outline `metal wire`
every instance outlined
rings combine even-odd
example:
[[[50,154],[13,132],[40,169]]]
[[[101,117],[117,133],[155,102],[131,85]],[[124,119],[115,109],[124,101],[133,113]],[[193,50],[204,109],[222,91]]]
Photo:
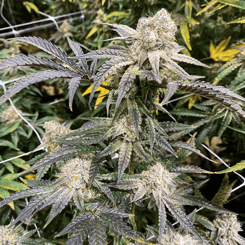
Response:
[[[50,21],[50,18],[45,18],[47,19],[42,19],[34,21],[21,24],[14,25],[13,28],[15,28],[31,25],[40,23],[48,21]],[[85,12],[84,11],[80,11],[76,12],[67,14],[60,15],[52,18],[56,20],[57,19],[65,17],[70,17],[74,15],[81,14],[80,18],[83,19],[84,17],[83,13]],[[0,28],[0,31],[9,30],[7,29],[12,29],[12,27],[10,26],[8,27]],[[64,21],[63,19],[62,21]]]
[[[84,20],[84,12],[83,10],[73,13],[65,14],[54,17],[51,16],[39,11],[40,14],[45,16],[48,18],[39,20],[21,24],[19,24],[12,26],[11,23],[6,20],[2,13],[3,5],[2,3],[1,10],[1,15],[2,17],[6,22],[9,26],[10,27],[5,27],[0,29],[0,32],[6,30],[13,29],[9,32],[2,33],[1,32],[0,37],[6,37],[14,35],[17,36],[21,34],[38,30],[55,26],[58,31],[60,30],[59,25],[65,21],[72,22],[80,20]],[[51,21],[51,23],[41,25],[27,28],[20,30],[16,31],[15,28],[31,25],[40,23],[44,22],[48,22],[46,21]],[[59,19],[63,17],[64,19],[56,21],[56,19]],[[80,15],[77,17],[72,17],[70,16],[75,16],[73,15]],[[69,17],[70,18],[65,18],[64,17]]]
[[[4,17],[3,12],[4,4],[4,0],[2,0],[0,12],[0,14],[4,21],[9,25],[12,30],[12,34],[16,36],[17,36],[17,32],[18,33],[7,19]]]

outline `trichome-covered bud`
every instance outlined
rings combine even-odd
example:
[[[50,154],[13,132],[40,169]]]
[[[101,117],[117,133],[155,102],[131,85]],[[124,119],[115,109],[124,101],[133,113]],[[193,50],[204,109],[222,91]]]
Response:
[[[18,114],[16,112],[12,106],[10,106],[10,107],[1,113],[0,117],[4,120],[6,124],[11,124],[15,122],[20,121],[22,120]],[[22,113],[22,111],[17,109],[17,110],[21,115]]]
[[[45,123],[44,125],[45,133],[42,140],[43,140],[43,144],[42,145],[46,146],[49,152],[53,151],[57,151],[61,148],[55,144],[54,141],[55,140],[56,140],[63,137],[72,131],[66,127],[67,126],[62,125],[56,121],[52,120],[50,121]]]
[[[218,215],[213,222],[213,223],[217,229],[217,235],[216,233],[217,238],[216,240],[218,244],[226,245],[231,244],[245,244],[245,239],[241,237],[238,233],[238,232],[243,231],[241,227],[241,223],[237,221],[237,217],[235,214],[223,213],[219,215]]]
[[[18,241],[19,236],[18,232],[17,232],[9,225],[5,226],[0,226],[0,243],[6,245],[4,244],[12,245],[16,245]]]
[[[81,188],[85,188],[89,178],[89,171],[92,160],[88,159],[82,159],[78,157],[75,158],[70,160],[66,162],[66,163],[61,169],[61,176],[65,179],[65,183],[71,188],[75,188],[77,189]]]

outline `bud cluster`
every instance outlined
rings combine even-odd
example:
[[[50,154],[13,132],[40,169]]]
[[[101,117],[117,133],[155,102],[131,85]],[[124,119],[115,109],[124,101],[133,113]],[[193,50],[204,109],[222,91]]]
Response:
[[[236,244],[235,241],[238,236],[239,238],[239,236],[238,232],[242,231],[241,225],[237,220],[237,216],[233,214],[224,213],[216,217],[213,223],[218,230],[218,237],[219,241],[223,244]]]
[[[147,18],[143,17],[138,21],[137,30],[139,34],[141,45],[146,48],[151,48],[156,47],[160,45],[161,46],[168,42],[173,42],[175,39],[175,33],[177,30],[175,23],[171,19],[171,15],[164,9],[162,9],[156,13],[153,17],[149,17]]]
[[[5,120],[6,125],[7,124],[11,124],[15,122],[20,121],[22,120],[16,112],[12,106],[9,106],[7,110],[3,111],[0,117],[4,120]],[[22,114],[22,111],[20,110],[16,110],[21,114]]]
[[[166,169],[159,163],[158,163],[152,167],[147,171],[143,171],[141,174],[144,184],[148,187],[149,191],[150,192],[154,191],[158,191],[162,192],[163,195],[171,195],[171,193],[174,193],[177,187],[177,185],[173,178],[180,174],[172,173],[171,173]]]
[[[169,230],[165,233],[167,234],[163,234],[160,245],[187,245],[185,244],[192,245],[203,245],[203,242],[201,241],[199,241],[192,236],[194,235],[188,234],[181,234],[178,232],[172,232],[174,231],[169,232],[170,229],[167,229]]]
[[[65,183],[71,188],[80,189],[80,188],[84,189],[85,188],[87,183],[88,183],[89,177],[89,171],[92,160],[84,159],[79,158],[81,157],[76,157],[76,158],[69,160],[66,163],[61,169],[61,176],[65,179]]]
[[[61,138],[71,132],[71,130],[57,122],[57,121],[52,120],[50,121],[45,123],[44,125],[45,133],[42,140],[43,140],[43,143],[47,148],[49,152],[53,151],[57,151],[61,148],[59,146],[55,145],[53,141],[57,139]]]
[[[9,225],[5,226],[0,226],[0,244],[5,245],[15,245],[19,244],[18,241],[19,236],[18,232],[17,232]]]

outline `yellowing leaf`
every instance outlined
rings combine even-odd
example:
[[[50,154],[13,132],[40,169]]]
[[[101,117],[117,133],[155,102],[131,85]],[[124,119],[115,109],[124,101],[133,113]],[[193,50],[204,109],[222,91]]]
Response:
[[[91,30],[88,35],[87,35],[85,39],[87,39],[91,36],[100,29],[95,25]]]
[[[8,192],[7,190],[0,187],[0,198],[5,199],[10,196],[9,190]],[[14,204],[15,203],[11,202],[7,204],[13,209],[11,210],[15,210],[14,205]]]
[[[129,17],[129,13],[127,13],[123,12],[115,11],[111,13],[106,17],[109,19],[113,17],[117,17],[117,19],[125,18]]]
[[[34,180],[35,178],[35,174],[29,174],[24,177],[28,180]]]
[[[159,103],[159,94],[157,97],[157,103]],[[158,115],[158,110],[156,110],[156,114]]]
[[[20,158],[16,158],[16,159],[11,160],[12,163],[17,166],[25,170],[29,168],[31,166],[28,164],[24,164],[25,162],[26,161]]]
[[[135,71],[129,70],[129,72],[137,75],[139,75],[144,71]]]
[[[188,22],[189,24],[191,21],[192,7],[192,2],[190,0],[186,0],[185,5],[185,15]]]
[[[191,17],[191,21],[190,24],[193,25],[199,25],[201,23],[196,20],[192,18]]]
[[[214,173],[220,174],[227,173],[235,171],[237,171],[241,170],[245,168],[245,160],[241,161],[240,163],[238,163],[232,167],[226,169],[221,171],[216,172]]]
[[[87,89],[82,95],[83,96],[87,95],[87,94],[91,93],[93,85],[92,85],[88,88]]]
[[[207,13],[211,14],[218,10],[219,10],[225,7],[227,5],[222,4],[218,4],[216,7],[209,12]]]
[[[245,17],[242,17],[238,19],[227,23],[227,24],[240,23],[245,23]]]
[[[235,0],[217,0],[217,2],[219,2],[223,4],[229,5],[237,8],[245,9],[245,1]]]
[[[106,0],[102,0],[102,6],[103,6]]]
[[[190,51],[191,50],[192,50],[190,42],[190,37],[189,30],[187,24],[183,24],[185,25],[181,25],[180,28],[182,36],[186,44]]]
[[[180,51],[182,52],[182,53],[187,56],[191,56],[191,55],[188,49],[186,48]]]
[[[95,110],[97,107],[97,105],[101,103],[105,96],[103,95],[107,95],[105,94],[109,93],[109,90],[102,87],[100,87],[95,91],[100,91],[99,95],[96,101]]]
[[[24,3],[23,1],[23,4],[26,8],[29,13],[31,13],[32,8],[36,13],[39,13],[39,10],[36,5],[30,2],[25,1]]]
[[[201,96],[199,95],[195,95],[188,97],[189,101],[188,105],[188,109],[191,109],[193,105],[194,105],[197,100],[202,100]]]
[[[211,41],[210,48],[210,57],[211,57],[216,61],[231,61],[234,55],[239,53],[239,50],[233,48],[231,49],[225,50],[231,38],[230,36],[228,39],[224,40],[216,47],[214,46],[212,42]]]
[[[188,109],[191,109],[193,105],[194,105],[197,100],[201,101],[202,99],[203,98],[199,95],[193,95],[189,96],[183,100],[183,103],[182,101],[180,105],[179,103],[179,106],[185,104],[187,101],[188,103]]]
[[[7,204],[12,208],[10,209],[15,210],[14,203],[15,202],[11,202]]]
[[[196,14],[196,16],[197,16],[208,10],[210,8],[218,2],[215,0],[213,0],[209,2],[206,6],[206,7]]]
[[[104,98],[107,93],[109,93],[109,90],[102,87],[98,87],[96,90],[96,91],[100,91],[99,95],[96,101],[96,104],[94,108],[96,109],[98,104],[100,104]],[[92,85],[81,95],[84,96],[88,94],[91,93],[93,85]],[[108,85],[108,83],[109,82],[105,81],[101,83],[104,85]]]

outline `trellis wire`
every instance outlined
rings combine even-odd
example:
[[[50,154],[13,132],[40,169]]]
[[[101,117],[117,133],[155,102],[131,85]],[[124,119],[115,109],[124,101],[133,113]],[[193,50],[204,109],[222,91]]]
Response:
[[[54,17],[40,11],[39,12],[40,14],[45,16],[47,17],[46,19],[42,19],[26,23],[14,25],[14,26],[3,16],[3,12],[4,0],[3,0],[1,6],[1,10],[0,12],[1,16],[5,22],[9,25],[9,27],[5,27],[0,29],[0,32],[6,30],[12,29],[12,31],[3,33],[0,34],[0,37],[5,37],[13,35],[17,36],[23,33],[34,31],[54,26],[54,24],[58,31],[60,30],[59,26],[60,25],[57,25],[62,23],[66,20],[70,22],[76,21],[79,20],[84,20],[84,11],[82,10],[77,12],[65,14],[57,16]],[[54,23],[45,24],[33,27],[27,28],[17,31],[15,28],[31,25],[43,22],[47,22],[45,21],[50,21]],[[70,17],[58,21],[56,21],[56,19],[63,18],[65,17]],[[81,15],[77,17],[71,17],[75,15]]]
[[[41,148],[37,148],[32,151],[19,155],[15,157],[13,157],[9,159],[2,161],[0,163],[1,164],[5,162],[7,162],[20,157],[28,155],[31,153],[32,153],[43,150],[45,148],[43,147],[39,147]]]

